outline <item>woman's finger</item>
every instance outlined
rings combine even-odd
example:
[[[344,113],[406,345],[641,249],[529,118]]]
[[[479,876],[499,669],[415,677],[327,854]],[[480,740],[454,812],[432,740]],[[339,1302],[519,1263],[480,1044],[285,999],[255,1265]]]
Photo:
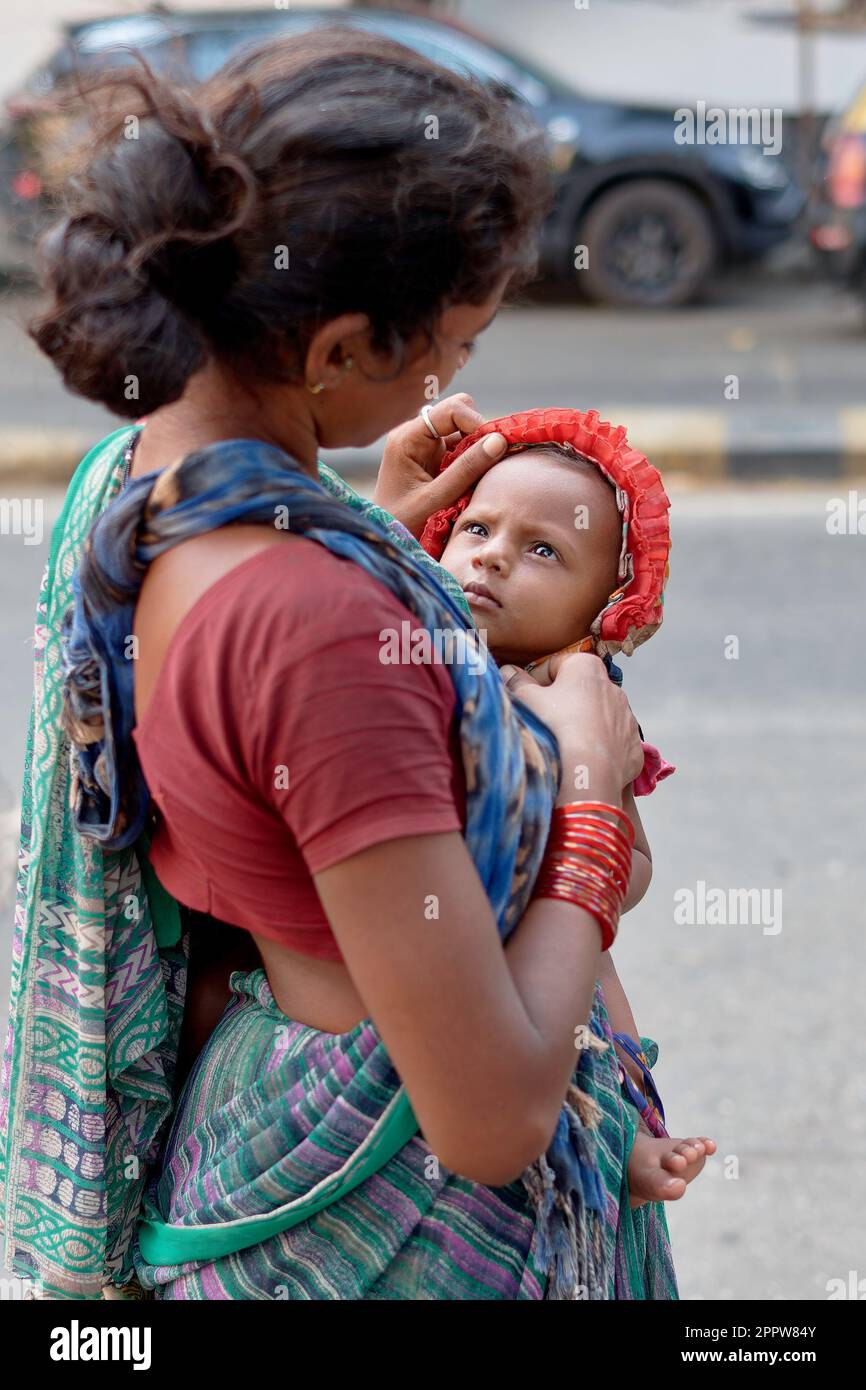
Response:
[[[537,684],[534,677],[518,666],[507,663],[500,667],[500,672],[503,682],[511,694],[519,694],[521,689],[525,689],[533,687]]]
[[[564,663],[568,662],[573,664],[576,660],[580,660],[581,664],[579,669],[585,673],[587,663],[582,659],[588,656],[593,658],[603,666],[603,659],[595,652],[590,651],[577,653],[566,651],[562,651],[553,654],[546,663],[551,681],[555,680]],[[595,668],[592,668],[592,675],[596,675]]]
[[[484,423],[484,418],[476,408],[473,398],[466,393],[457,393],[431,405],[427,413],[433,426],[441,437],[457,433],[462,437],[472,433]],[[422,427],[426,429],[422,416]]]
[[[545,686],[553,683],[553,676],[551,673],[551,658],[546,658],[532,668],[531,677],[540,685]]]
[[[485,436],[456,459],[431,482],[427,495],[430,512],[449,505],[456,501],[506,452],[507,442],[504,436],[497,432]]]
[[[453,448],[469,433],[474,433],[484,421],[484,417],[476,410],[471,396],[461,393],[431,405],[428,410],[430,421],[438,437],[431,434],[424,416],[420,413],[392,430],[387,437],[382,458],[384,472],[404,476],[404,486],[414,486],[424,482],[424,475],[431,479],[437,477],[443,454]]]

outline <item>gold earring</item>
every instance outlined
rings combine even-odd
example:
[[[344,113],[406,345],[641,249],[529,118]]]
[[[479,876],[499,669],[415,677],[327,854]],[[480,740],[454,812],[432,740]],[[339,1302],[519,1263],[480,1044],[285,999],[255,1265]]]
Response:
[[[325,382],[320,382],[313,386],[307,385],[307,389],[313,394],[317,394],[325,388]],[[346,359],[343,365],[343,371],[344,373],[353,367],[353,359],[350,355]]]
[[[324,381],[317,381],[315,386],[311,386],[307,381],[307,389],[312,395],[317,396],[319,391],[324,391],[325,387]],[[353,357],[346,357],[345,363],[343,363],[343,371],[349,371],[354,360]]]

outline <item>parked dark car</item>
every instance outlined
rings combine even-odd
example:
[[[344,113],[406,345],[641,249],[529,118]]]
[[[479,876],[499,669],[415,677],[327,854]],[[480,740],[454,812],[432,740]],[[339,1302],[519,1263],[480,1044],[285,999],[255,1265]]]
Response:
[[[825,267],[835,280],[849,283],[866,301],[866,85],[841,115],[828,125],[823,138],[817,176],[818,191],[810,224],[810,238]]]
[[[271,37],[336,22],[372,29],[418,50],[445,66],[474,74],[522,104],[546,132],[557,194],[543,231],[540,270],[546,278],[571,281],[591,300],[623,305],[670,306],[696,298],[720,263],[761,253],[786,238],[802,206],[801,194],[783,162],[748,144],[682,145],[675,141],[674,113],[587,98],[554,76],[459,26],[413,10],[276,9],[185,13],[161,8],[139,14],[69,26],[55,54],[8,103],[8,124],[0,148],[0,202],[19,247],[30,247],[50,208],[49,188],[63,175],[65,153],[71,143],[64,121],[48,113],[46,100],[68,84],[76,70],[133,61],[130,49],[142,52],[156,70],[184,72],[198,81],[211,75],[233,52]]]

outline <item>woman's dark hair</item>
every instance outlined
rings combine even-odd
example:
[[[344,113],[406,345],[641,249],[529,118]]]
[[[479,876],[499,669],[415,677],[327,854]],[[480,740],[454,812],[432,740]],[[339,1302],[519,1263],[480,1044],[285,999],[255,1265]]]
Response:
[[[52,302],[29,328],[70,389],[134,419],[179,398],[191,374],[213,356],[248,378],[300,382],[308,341],[319,324],[349,310],[369,315],[374,351],[399,355],[419,331],[431,342],[435,321],[450,303],[483,303],[509,273],[509,295],[535,272],[537,231],[551,195],[543,137],[517,108],[478,83],[440,68],[402,45],[351,27],[329,26],[240,55],[195,90],[157,78],[145,65],[104,76],[90,88],[107,99],[86,165],[64,190],[66,216],[46,234],[41,249]]]

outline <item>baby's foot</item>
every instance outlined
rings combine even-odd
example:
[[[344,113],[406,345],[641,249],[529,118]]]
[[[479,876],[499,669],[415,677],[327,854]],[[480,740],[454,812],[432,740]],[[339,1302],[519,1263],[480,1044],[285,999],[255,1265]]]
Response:
[[[631,1207],[635,1208],[649,1201],[673,1201],[683,1197],[687,1186],[701,1171],[707,1157],[716,1151],[716,1142],[705,1137],[683,1139],[655,1137],[641,1128],[635,1136],[628,1164],[628,1183]]]

